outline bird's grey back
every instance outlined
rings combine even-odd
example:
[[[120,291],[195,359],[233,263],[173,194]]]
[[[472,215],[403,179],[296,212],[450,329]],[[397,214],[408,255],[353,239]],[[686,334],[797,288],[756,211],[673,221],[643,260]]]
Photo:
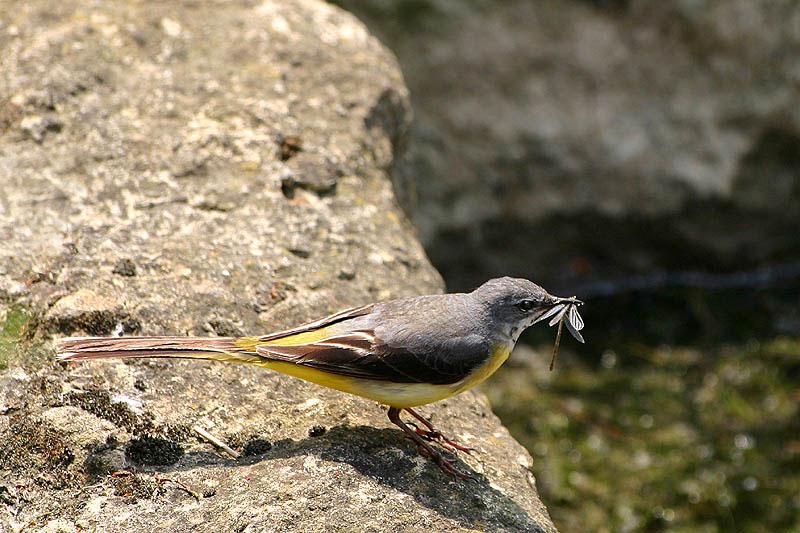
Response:
[[[416,297],[379,304],[373,316],[375,336],[380,338],[389,352],[404,353],[413,356],[415,372],[426,382],[437,383],[458,383],[486,361],[492,352],[492,343],[484,314],[485,308],[469,294],[447,294],[441,295]]]
[[[399,342],[408,347],[417,346],[423,343],[429,343],[431,338],[464,337],[474,334],[485,336],[487,332],[484,316],[485,308],[469,294],[455,293],[448,294],[411,297],[375,304],[372,313],[353,319],[349,325],[354,328],[370,329],[385,342],[390,343]]]

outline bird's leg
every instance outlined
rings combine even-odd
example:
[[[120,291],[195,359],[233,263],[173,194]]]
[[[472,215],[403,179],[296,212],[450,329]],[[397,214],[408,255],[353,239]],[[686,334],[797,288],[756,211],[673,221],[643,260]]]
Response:
[[[415,427],[416,433],[423,437],[425,440],[437,441],[441,443],[451,450],[471,453],[473,449],[460,444],[443,435],[441,431],[436,428],[430,421],[409,407],[404,409],[424,425],[428,429],[425,430]]]
[[[403,422],[400,416],[401,409],[390,407],[388,413],[388,417],[390,421],[402,429],[406,436],[410,439],[417,445],[419,453],[435,462],[441,470],[448,474],[464,479],[470,479],[473,477],[456,468],[454,464],[455,460],[446,457],[427,442],[413,429]]]

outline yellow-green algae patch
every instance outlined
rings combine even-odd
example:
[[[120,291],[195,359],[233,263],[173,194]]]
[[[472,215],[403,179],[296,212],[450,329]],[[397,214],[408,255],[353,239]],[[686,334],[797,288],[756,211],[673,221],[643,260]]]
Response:
[[[0,307],[0,370],[16,365],[35,365],[46,360],[47,352],[43,342],[36,338],[37,320],[37,314],[27,307],[16,304],[12,304],[4,309]]]

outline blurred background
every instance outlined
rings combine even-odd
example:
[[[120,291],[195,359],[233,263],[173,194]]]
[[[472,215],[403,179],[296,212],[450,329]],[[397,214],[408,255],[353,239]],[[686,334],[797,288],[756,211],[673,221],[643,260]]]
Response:
[[[416,117],[405,155],[393,171],[401,201],[420,231],[426,250],[452,290],[467,290],[496,275],[519,275],[537,281],[556,294],[585,298],[586,347],[566,337],[555,373],[546,370],[554,333],[545,327],[528,333],[512,359],[485,388],[499,416],[532,453],[540,493],[560,531],[800,531],[800,180],[800,4],[795,0],[576,0],[566,1],[340,0],[335,3],[356,14],[397,55],[411,92]]]

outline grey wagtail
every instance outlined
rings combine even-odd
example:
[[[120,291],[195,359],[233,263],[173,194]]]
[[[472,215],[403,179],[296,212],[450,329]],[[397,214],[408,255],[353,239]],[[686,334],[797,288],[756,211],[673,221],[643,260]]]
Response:
[[[583,303],[573,298],[557,298],[529,280],[505,277],[488,281],[472,292],[412,297],[352,308],[291,329],[261,336],[239,337],[90,337],[61,339],[58,344],[58,358],[66,361],[111,358],[140,358],[159,357],[204,359],[257,365],[344,392],[368,398],[389,406],[388,417],[415,442],[421,454],[433,460],[445,472],[467,478],[455,467],[453,453],[469,449],[447,438],[413,408],[448,398],[474,387],[492,375],[508,358],[520,334],[535,322],[554,316],[549,325],[560,324],[569,316],[568,330],[582,342],[578,329],[583,326],[575,307]],[[404,409],[426,428],[403,422],[399,416]],[[429,442],[437,442],[450,453],[448,458],[431,446]]]

